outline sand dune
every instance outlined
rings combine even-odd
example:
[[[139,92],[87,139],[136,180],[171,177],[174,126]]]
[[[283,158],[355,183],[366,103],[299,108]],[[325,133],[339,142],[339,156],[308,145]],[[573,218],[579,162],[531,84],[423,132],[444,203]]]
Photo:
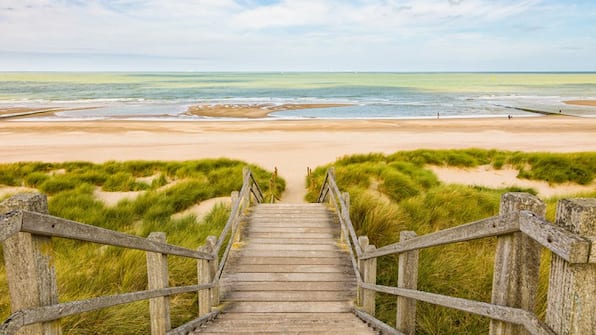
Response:
[[[411,120],[296,120],[221,122],[144,122],[122,121],[80,122],[46,122],[0,121],[0,162],[33,161],[59,161],[80,160],[96,162],[137,159],[158,160],[182,160],[223,157],[245,160],[271,170],[277,166],[280,174],[288,183],[284,201],[300,201],[304,191],[304,180],[307,167],[314,167],[332,162],[342,155],[374,152],[391,153],[396,151],[423,148],[437,149],[478,148],[529,151],[571,152],[578,151],[596,151],[596,118],[554,117],[470,119]]]

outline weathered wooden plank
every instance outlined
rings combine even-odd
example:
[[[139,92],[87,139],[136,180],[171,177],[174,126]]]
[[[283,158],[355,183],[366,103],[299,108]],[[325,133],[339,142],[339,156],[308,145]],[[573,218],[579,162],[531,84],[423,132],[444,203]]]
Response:
[[[371,315],[360,309],[354,308],[353,312],[354,312],[356,316],[373,326],[376,329],[380,330],[382,334],[387,335],[407,335],[395,329]]]
[[[41,214],[28,211],[23,211],[23,221],[21,230],[33,234],[44,236],[59,237],[79,240],[83,241],[128,248],[198,259],[213,259],[212,255],[177,246],[155,241],[151,241],[141,237],[117,232],[99,227],[84,224],[48,215]]]
[[[300,238],[255,238],[251,237],[249,241],[250,244],[286,244],[284,245],[293,244],[304,245],[304,244],[327,245],[332,245],[334,246],[338,244],[334,239],[330,238],[318,238],[314,239]]]
[[[255,313],[237,313],[229,312],[227,313],[223,313],[218,316],[218,321],[225,320],[250,320],[258,322],[267,321],[276,322],[283,321],[306,320],[313,321],[320,320],[321,313],[310,313],[306,312],[302,313],[277,313],[273,314]],[[354,320],[354,316],[350,313],[325,313],[325,319],[331,321],[349,322]]]
[[[328,313],[350,312],[352,308],[349,303],[343,302],[236,302],[225,309],[226,312],[243,313],[252,313],[256,312],[265,313],[300,313],[305,312]]]
[[[244,249],[240,253],[242,257],[301,257],[310,258],[314,257],[321,258],[335,258],[346,257],[339,252],[325,251],[278,251],[274,252],[265,250],[248,250]]]
[[[326,227],[291,227],[287,228],[281,227],[258,227],[260,226],[252,227],[252,226],[248,228],[249,234],[256,233],[324,233],[333,234],[337,230],[332,228]]]
[[[226,275],[229,279],[240,282],[294,282],[308,282],[313,281],[324,282],[355,281],[344,273],[234,273]]]
[[[429,234],[424,235],[402,242],[400,242],[379,248],[374,251],[363,254],[361,259],[367,259],[386,255],[403,253],[407,251],[453,243],[506,234],[519,231],[519,224],[516,222],[501,220],[499,216],[495,216],[474,222]]]
[[[234,265],[234,272],[243,273],[257,272],[258,273],[334,273],[340,273],[348,275],[354,270],[346,263],[341,265],[292,265],[288,264],[274,265],[260,265],[256,264],[250,265]]]
[[[520,214],[520,227],[521,231],[551,251],[570,263],[588,263],[590,254],[591,242],[589,239],[573,233],[561,227],[556,226],[544,219],[536,216],[531,212],[523,210]]]
[[[256,232],[252,231],[254,232],[250,232],[250,238],[277,238],[282,239],[305,238],[328,239],[332,239],[338,235],[337,233],[308,233],[286,232],[269,232],[271,231],[263,232]]]
[[[297,265],[350,265],[349,261],[341,257],[310,258],[308,257],[239,257],[234,260],[234,264],[239,265],[290,265],[288,266]]]
[[[222,282],[222,286],[229,285],[234,291],[274,291],[278,290],[289,291],[310,291],[315,290],[328,291],[337,290],[335,291],[353,290],[355,293],[355,282],[346,281],[332,282],[238,282],[232,281],[227,278]]]
[[[193,292],[203,289],[213,287],[210,283],[209,285],[200,285],[173,287],[161,289],[141,291],[117,295],[105,296],[84,300],[22,310],[12,315],[3,325],[6,329],[12,329],[16,326],[22,326],[42,322],[46,322],[77,314],[93,311],[104,308],[169,295]],[[5,334],[14,334],[9,331]]]
[[[216,318],[219,313],[219,309],[209,313],[186,323],[168,332],[167,335],[186,335],[190,332],[204,324]]]
[[[283,250],[288,251],[335,251],[339,249],[336,245],[314,244],[262,244],[252,243],[245,247],[245,250],[260,250],[281,251]]]
[[[226,296],[226,301],[303,301],[346,301],[354,297],[350,291],[312,291],[240,291],[232,292]]]
[[[506,322],[522,325],[534,335],[557,335],[546,325],[533,314],[521,309],[458,298],[420,291],[401,288],[367,284],[363,282],[362,286],[367,289],[379,292],[405,297],[467,312]]]

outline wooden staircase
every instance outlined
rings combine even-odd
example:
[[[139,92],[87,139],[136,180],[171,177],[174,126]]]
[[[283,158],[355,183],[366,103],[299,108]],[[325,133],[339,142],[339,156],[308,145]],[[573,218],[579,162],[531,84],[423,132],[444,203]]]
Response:
[[[339,227],[333,214],[323,204],[261,204],[254,209],[245,228],[243,245],[232,252],[221,282],[222,298],[225,307],[216,319],[195,330],[194,334],[377,334],[370,328],[351,312],[356,292],[356,278],[351,265],[348,252],[338,245]]]

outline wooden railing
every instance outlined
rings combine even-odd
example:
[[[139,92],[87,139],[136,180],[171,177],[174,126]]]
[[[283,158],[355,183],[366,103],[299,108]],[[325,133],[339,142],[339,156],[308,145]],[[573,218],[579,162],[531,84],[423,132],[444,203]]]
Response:
[[[240,192],[233,192],[231,214],[219,237],[209,236],[205,246],[195,250],[167,244],[165,234],[158,232],[151,233],[147,239],[56,217],[47,214],[47,201],[45,196],[40,194],[20,194],[6,201],[0,205],[12,211],[0,216],[0,239],[2,243],[13,314],[0,327],[0,334],[61,334],[60,319],[68,316],[143,300],[150,300],[151,334],[185,334],[205,322],[214,318],[219,311],[213,307],[219,305],[219,280],[238,229],[242,214],[254,202],[259,203],[263,201],[263,195],[250,170],[246,167],[243,172],[243,185]],[[63,303],[58,303],[58,298],[55,269],[53,265],[52,237],[57,237],[147,251],[148,290]],[[171,329],[168,297],[172,295],[198,291],[199,317],[175,329]],[[180,256],[198,260],[198,285],[168,287],[168,255]]]
[[[388,334],[415,334],[416,316],[416,302],[421,301],[491,318],[490,335],[538,334],[543,335],[582,334],[596,334],[596,199],[565,199],[558,202],[556,224],[544,220],[545,204],[537,198],[527,193],[507,193],[502,196],[499,215],[426,235],[418,236],[413,231],[403,231],[400,235],[400,242],[378,248],[369,245],[367,236],[357,236],[349,216],[349,194],[340,192],[335,180],[334,169],[329,169],[326,175],[318,201],[323,202],[328,201],[336,209],[341,226],[341,238],[348,246],[352,256],[352,263],[357,277],[358,289],[356,315]],[[418,249],[495,236],[498,238],[496,252],[491,303],[482,302],[436,294],[417,290],[418,268]],[[545,322],[539,319],[534,311],[541,251],[543,247],[552,251],[546,318]],[[376,258],[386,255],[399,255],[397,287],[376,285]],[[375,292],[397,296],[396,328],[392,327],[375,318]]]

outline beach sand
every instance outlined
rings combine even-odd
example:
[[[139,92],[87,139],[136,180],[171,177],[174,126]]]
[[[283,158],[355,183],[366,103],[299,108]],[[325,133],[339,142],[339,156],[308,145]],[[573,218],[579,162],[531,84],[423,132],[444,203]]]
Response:
[[[596,118],[552,117],[515,118],[416,120],[302,120],[175,122],[110,121],[90,122],[56,122],[0,121],[0,162],[35,161],[55,162],[76,160],[98,162],[110,160],[183,160],[224,157],[243,160],[271,170],[277,167],[281,176],[287,180],[284,202],[299,202],[304,194],[304,183],[307,166],[312,168],[335,161],[339,157],[350,154],[377,152],[386,153],[423,148],[436,149],[478,148],[510,150],[563,152],[596,151]]]

